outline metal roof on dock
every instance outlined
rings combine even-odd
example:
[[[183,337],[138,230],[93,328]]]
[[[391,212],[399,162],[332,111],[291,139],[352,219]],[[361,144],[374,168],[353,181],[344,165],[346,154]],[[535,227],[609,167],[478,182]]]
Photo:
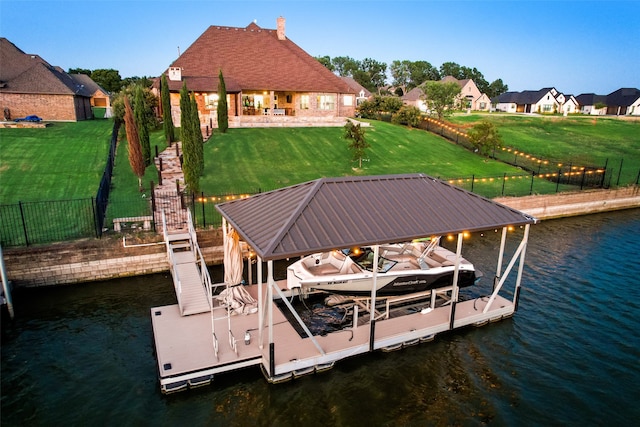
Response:
[[[464,232],[472,232],[535,223],[536,219],[521,212],[424,174],[403,174],[397,175],[323,178],[217,205],[216,208],[263,260],[282,259],[340,248],[402,242],[418,238]]]

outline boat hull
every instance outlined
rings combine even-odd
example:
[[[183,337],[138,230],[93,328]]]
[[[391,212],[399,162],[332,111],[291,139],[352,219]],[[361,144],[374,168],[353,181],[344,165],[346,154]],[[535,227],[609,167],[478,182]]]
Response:
[[[426,291],[451,286],[453,282],[453,271],[444,271],[439,273],[425,274],[420,272],[399,276],[388,277],[381,274],[377,278],[377,287],[376,294],[380,296],[399,295]],[[358,278],[348,277],[335,277],[325,281],[301,282],[302,287],[311,290],[319,290],[342,295],[370,295],[373,287],[373,277]],[[458,278],[458,287],[465,287],[472,286],[475,282],[476,276],[474,271],[460,271]]]

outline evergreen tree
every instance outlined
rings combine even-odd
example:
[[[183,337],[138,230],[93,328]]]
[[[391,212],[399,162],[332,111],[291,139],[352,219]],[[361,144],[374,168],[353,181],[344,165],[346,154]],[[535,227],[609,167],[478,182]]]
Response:
[[[135,90],[134,105],[133,109],[136,126],[138,133],[139,141],[145,166],[149,166],[151,163],[150,141],[149,132],[145,115],[146,111],[143,90],[141,86],[137,86]]]
[[[192,192],[197,193],[199,190],[199,180],[201,173],[201,162],[198,156],[198,149],[196,145],[196,133],[200,133],[199,124],[198,120],[198,132],[194,132],[193,109],[197,117],[197,109],[188,91],[185,81],[181,90],[180,95],[182,146],[183,157],[182,168],[186,185]]]
[[[138,175],[139,185],[139,190],[142,191],[142,178],[145,172],[145,166],[138,135],[133,113],[128,97],[125,95],[124,100],[125,112],[124,116],[125,128],[128,144],[128,154],[129,160],[132,170],[137,177]]]
[[[167,78],[165,74],[163,74],[161,80],[161,103],[163,115],[163,126],[165,137],[167,144],[171,144],[175,139],[175,131],[171,113],[170,95],[169,91]]]
[[[221,133],[225,133],[228,129],[228,114],[227,97],[226,88],[222,72],[220,68],[219,74],[218,97],[217,113],[218,123],[218,128]]]
[[[204,170],[204,159],[203,146],[204,142],[203,138],[198,111],[197,103],[195,98],[195,94],[193,94],[191,100],[192,105],[191,110],[192,117],[191,124],[193,128],[194,149],[195,157],[198,161],[198,165],[197,172],[199,177],[201,176]]]

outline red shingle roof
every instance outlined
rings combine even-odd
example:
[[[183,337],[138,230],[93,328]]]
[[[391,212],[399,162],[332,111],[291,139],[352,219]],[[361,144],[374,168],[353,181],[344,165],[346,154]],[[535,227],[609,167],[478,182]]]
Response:
[[[252,22],[247,28],[211,26],[170,66],[182,68],[182,78],[186,80],[190,90],[217,91],[218,75],[221,68],[224,77],[227,92],[255,90],[298,91],[340,93],[354,93],[350,87],[315,59],[287,38],[283,40],[278,39],[276,30],[264,29]],[[171,90],[177,90],[176,85],[182,82],[169,82]]]

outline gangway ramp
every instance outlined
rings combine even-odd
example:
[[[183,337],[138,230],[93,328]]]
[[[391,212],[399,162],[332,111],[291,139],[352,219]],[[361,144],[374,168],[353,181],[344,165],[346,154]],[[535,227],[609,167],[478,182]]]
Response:
[[[207,268],[197,242],[196,234],[191,223],[189,214],[188,230],[168,231],[165,225],[164,235],[170,269],[181,315],[185,316],[208,312],[212,309],[211,292],[211,282]]]

